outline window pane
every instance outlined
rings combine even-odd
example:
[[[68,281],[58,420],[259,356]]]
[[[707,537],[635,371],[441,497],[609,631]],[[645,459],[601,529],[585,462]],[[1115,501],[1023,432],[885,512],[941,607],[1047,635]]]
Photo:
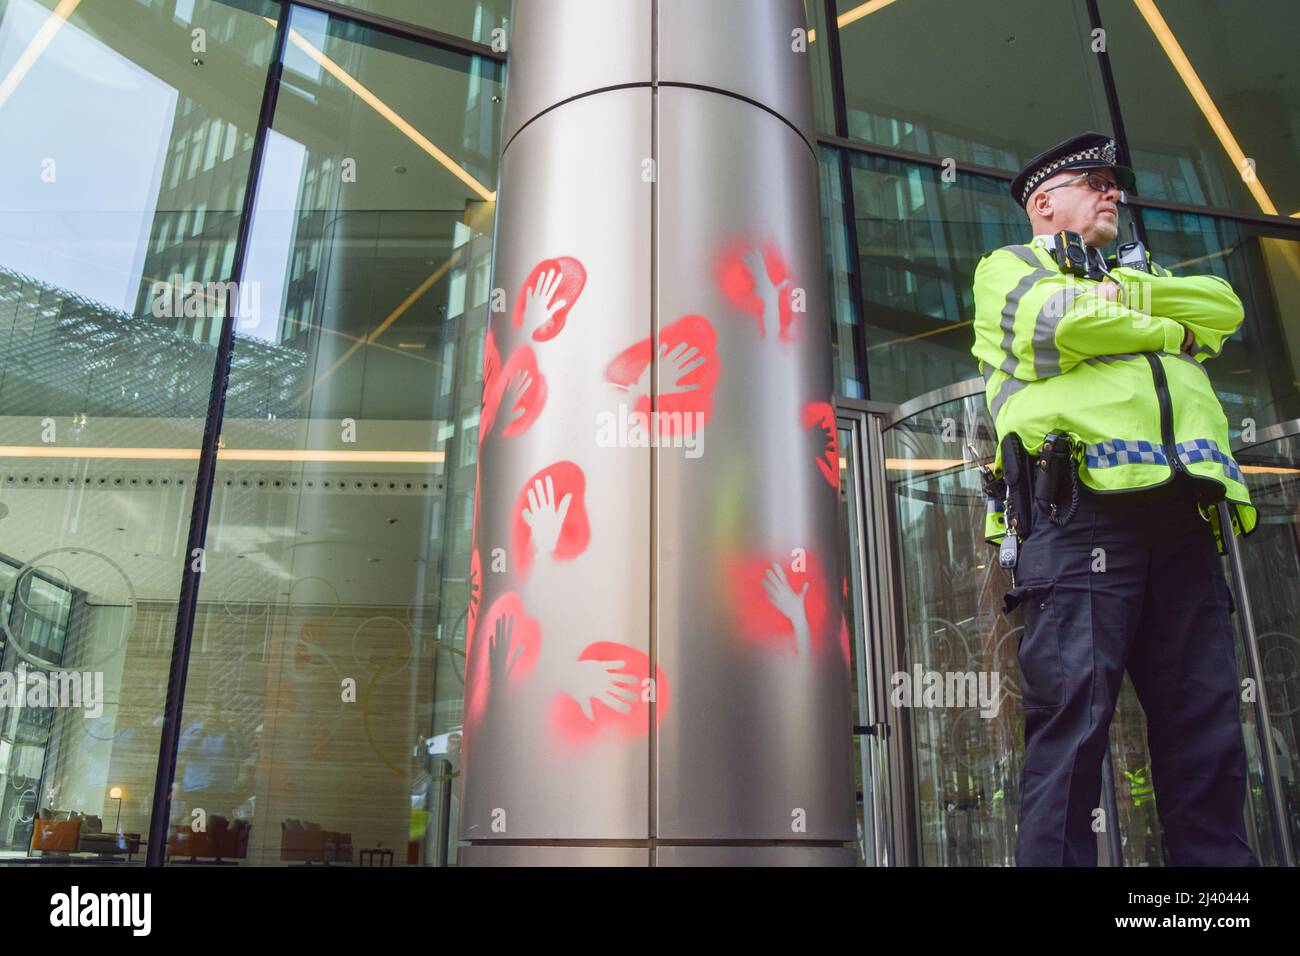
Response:
[[[0,857],[83,850],[120,851],[115,832],[140,835],[148,830],[161,717],[192,503],[192,486],[209,397],[226,275],[220,268],[233,249],[271,49],[270,31],[259,14],[274,14],[273,4],[196,0],[179,13],[171,1],[83,2],[61,20],[55,0],[0,0],[0,254],[0,563],[9,565],[1,668],[72,669],[102,681],[102,704],[71,710],[21,709],[22,745],[0,749]],[[246,136],[239,148],[218,151],[217,140],[225,131]],[[59,824],[37,834],[36,813]]]
[[[831,313],[832,352],[836,392],[850,398],[866,398],[866,355],[862,325],[858,317],[852,289],[852,274],[855,267],[850,258],[842,176],[840,172],[841,151],[823,146],[818,151],[820,194],[827,278]]]
[[[503,28],[506,33],[497,35],[508,39],[512,0],[335,0],[343,5],[355,7],[391,18],[490,45],[494,41],[493,28]]]
[[[284,74],[261,173],[240,313],[187,692],[173,822],[183,827],[198,809],[230,821],[224,845],[177,830],[172,858],[229,852],[256,864],[360,861],[366,849],[389,848],[398,864],[443,862],[449,852],[440,835],[455,832],[450,783],[457,772],[481,382],[480,351],[491,293],[482,277],[490,256],[500,116],[500,64],[394,38],[298,7],[290,23]]]
[[[1250,421],[1257,432],[1271,425],[1300,418],[1300,327],[1294,320],[1300,305],[1300,241],[1294,233],[1214,217],[1147,209],[1142,214],[1154,258],[1178,275],[1217,275],[1227,280],[1242,300],[1246,317],[1239,331],[1224,343],[1221,355],[1204,363],[1225,408],[1234,442]]]
[[[833,98],[830,72],[829,43],[826,38],[826,5],[824,0],[804,0],[806,28],[809,32],[807,50],[810,60],[816,129],[821,133],[836,134]]]
[[[852,196],[859,260],[856,265],[862,296],[858,311],[862,325],[855,344],[867,366],[868,399],[900,403],[936,388],[978,376],[978,367],[970,352],[973,336],[973,274],[979,259],[990,250],[1028,238],[1029,225],[1023,211],[1011,200],[1005,181],[959,172],[953,182],[944,182],[943,169],[859,154],[849,154]],[[840,370],[852,337],[846,329],[839,340]]]
[[[1111,131],[1096,55],[1091,50],[1090,26],[1084,3],[1043,3],[1038,0],[954,3],[949,0],[909,0],[884,5],[848,0],[837,0],[850,136],[881,145],[1013,171],[1039,152],[1084,130]]]
[[[1300,144],[1300,76],[1296,64],[1296,38],[1300,33],[1300,8],[1291,0],[1260,0],[1247,4],[1216,0],[1135,4],[1132,0],[1102,0],[1100,8],[1140,195],[1285,217],[1300,211]],[[1201,106],[1194,99],[1193,91],[1206,93]]]

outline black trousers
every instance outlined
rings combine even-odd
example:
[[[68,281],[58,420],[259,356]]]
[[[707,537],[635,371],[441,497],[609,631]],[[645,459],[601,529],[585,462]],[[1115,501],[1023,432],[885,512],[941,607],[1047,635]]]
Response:
[[[1179,480],[1161,488],[1126,494],[1095,495],[1080,484],[1078,510],[1063,528],[1049,522],[1044,502],[1034,501],[1031,533],[1020,552],[1015,585],[1006,595],[1006,607],[1023,606],[1025,627],[1019,650],[1025,722],[1025,751],[1016,860],[1020,866],[1097,865],[1094,811],[1101,806],[1101,772],[1110,724],[1126,668],[1145,712],[1157,809],[1171,865],[1259,865],[1246,839],[1243,814],[1247,783],[1228,589],[1209,523],[1199,515],[1190,481],[1180,474]]]

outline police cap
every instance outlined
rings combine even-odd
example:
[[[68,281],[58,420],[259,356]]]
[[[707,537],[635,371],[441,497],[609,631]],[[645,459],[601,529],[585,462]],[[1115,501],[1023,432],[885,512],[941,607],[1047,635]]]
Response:
[[[1031,159],[1012,181],[1010,188],[1013,198],[1023,206],[1036,188],[1050,176],[1062,171],[1101,168],[1110,169],[1122,190],[1133,190],[1135,177],[1131,168],[1116,164],[1116,146],[1114,140],[1104,134],[1090,131],[1073,137],[1048,149]]]

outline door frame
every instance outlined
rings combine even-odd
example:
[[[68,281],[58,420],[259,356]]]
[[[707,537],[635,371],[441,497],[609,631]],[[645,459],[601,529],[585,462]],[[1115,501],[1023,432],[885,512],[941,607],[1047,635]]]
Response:
[[[869,856],[877,866],[913,866],[919,863],[919,817],[916,799],[911,726],[907,709],[889,707],[890,676],[898,671],[903,654],[900,580],[897,573],[895,523],[888,492],[883,433],[898,411],[897,405],[836,396],[837,427],[850,432],[849,446],[840,450],[848,486],[847,505],[852,565],[845,569],[846,580],[851,579],[849,598],[855,607],[854,654],[857,684],[854,719],[854,732],[863,769],[864,815],[870,820],[874,849]]]

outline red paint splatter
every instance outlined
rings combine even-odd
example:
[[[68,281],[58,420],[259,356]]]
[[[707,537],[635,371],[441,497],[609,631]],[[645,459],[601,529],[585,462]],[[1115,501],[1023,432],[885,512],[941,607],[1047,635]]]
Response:
[[[480,441],[493,427],[498,415],[506,416],[507,422],[502,433],[502,437],[512,437],[526,431],[540,414],[545,403],[547,392],[546,381],[539,372],[535,354],[529,346],[520,346],[509,358],[494,380],[486,395],[480,421]],[[516,399],[512,408],[501,408],[508,394],[512,392],[511,384],[520,371],[528,375],[529,385],[522,395]],[[509,420],[516,410],[522,410],[522,415],[513,421]]]
[[[756,293],[755,277],[744,257],[754,247],[752,243],[739,241],[728,246],[715,262],[715,277],[724,296],[730,303],[751,316],[757,325],[761,335],[765,335],[762,299]],[[772,243],[764,243],[761,252],[768,280],[779,289],[779,333],[781,341],[792,342],[795,336],[792,300],[794,285],[792,273],[785,259]]]
[[[705,361],[680,379],[677,384],[697,386],[691,390],[660,395],[658,403],[658,428],[660,436],[689,435],[695,432],[697,424],[706,425],[711,420],[713,411],[712,396],[720,375],[721,364],[717,349],[716,331],[705,317],[692,314],[683,317],[660,330],[660,352],[666,348],[669,353],[683,343],[699,352],[691,361],[702,357]],[[608,364],[605,374],[610,383],[629,389],[635,385],[652,359],[653,351],[650,338],[646,338],[623,351]],[[650,395],[642,394],[637,397],[636,412],[649,417],[651,410]]]
[[[483,380],[483,392],[485,399],[493,383],[500,366],[500,355],[490,326],[485,333],[483,368],[482,376]]]
[[[553,735],[561,742],[571,745],[587,744],[605,734],[626,738],[644,737],[648,734],[650,718],[650,703],[643,699],[646,679],[650,674],[650,660],[646,654],[627,645],[611,642],[597,642],[586,646],[577,660],[624,661],[614,673],[631,675],[636,680],[634,685],[618,685],[636,693],[637,699],[629,702],[631,712],[621,713],[593,698],[590,703],[594,719],[588,720],[578,702],[567,693],[557,694],[552,707],[551,720]],[[654,685],[656,704],[656,723],[661,722],[669,707],[670,695],[669,686],[660,669],[656,669]]]
[[[498,622],[509,617],[511,624],[511,641],[505,657],[507,661],[514,659],[507,672],[507,686],[516,686],[526,680],[534,671],[540,651],[542,634],[539,623],[526,613],[519,595],[508,591],[494,602],[482,619],[483,628],[470,631],[466,652],[465,724],[477,723],[485,710],[489,692],[500,693],[504,688],[490,688],[491,644]]]
[[[806,582],[810,588],[804,600],[804,608],[808,621],[813,652],[818,652],[826,637],[827,619],[831,601],[821,563],[813,552],[809,551],[800,559],[792,558],[789,554],[768,556],[760,555],[723,557],[723,567],[727,588],[728,605],[738,633],[745,640],[780,650],[795,652],[794,627],[790,620],[770,602],[763,584],[767,573],[775,563],[780,565],[793,592],[798,595]],[[796,559],[803,570],[794,570]]]
[[[482,594],[483,578],[480,558],[475,539],[475,543],[472,550],[469,583],[469,596],[466,627],[467,643],[472,639]],[[466,666],[468,671],[468,656]]]
[[[802,411],[801,425],[806,430],[815,430],[815,437],[823,451],[815,459],[816,465],[830,485],[838,492],[839,486],[839,455],[838,432],[835,413],[830,403],[821,401],[805,402]]]
[[[577,302],[585,286],[587,275],[585,268],[579,260],[568,256],[543,260],[534,267],[525,280],[515,301],[512,317],[514,327],[518,328],[522,326],[528,290],[535,288],[539,278],[552,270],[557,270],[562,276],[551,301],[564,301],[565,305],[558,309],[551,317],[532,333],[532,338],[539,342],[547,341],[557,336],[564,329],[569,313]]]
[[[560,461],[541,469],[527,480],[517,497],[511,512],[511,545],[516,569],[522,578],[528,578],[536,551],[530,526],[524,521],[523,512],[528,505],[528,493],[539,479],[545,486],[545,479],[550,476],[554,489],[554,503],[557,509],[565,496],[571,494],[572,498],[562,526],[553,555],[557,560],[572,560],[585,550],[590,540],[590,525],[585,506],[585,476],[581,468],[572,462]]]

